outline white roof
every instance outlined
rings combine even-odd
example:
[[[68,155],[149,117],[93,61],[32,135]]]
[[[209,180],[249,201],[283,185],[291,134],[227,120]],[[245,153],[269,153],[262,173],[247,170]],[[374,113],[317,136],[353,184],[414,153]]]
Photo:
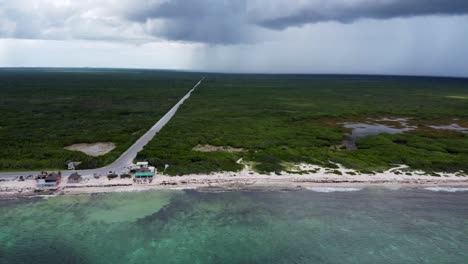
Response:
[[[137,164],[135,165],[142,166],[148,166],[148,162],[137,162]]]

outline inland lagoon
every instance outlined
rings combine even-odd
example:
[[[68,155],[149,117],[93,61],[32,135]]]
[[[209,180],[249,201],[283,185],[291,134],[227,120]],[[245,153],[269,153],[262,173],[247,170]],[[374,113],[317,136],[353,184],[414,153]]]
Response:
[[[468,258],[468,190],[464,188],[411,188],[391,189],[380,187],[354,188],[318,187],[297,191],[259,191],[207,192],[191,190],[174,190],[128,193],[92,194],[54,197],[18,198],[0,201],[0,263],[167,263],[401,263],[465,263]]]
[[[359,139],[367,137],[386,133],[389,134],[399,134],[416,129],[413,127],[407,126],[409,127],[398,128],[392,127],[382,124],[375,123],[371,124],[361,123],[350,123],[348,122],[343,124],[344,128],[353,129],[349,135],[349,140],[344,141],[345,148],[352,150],[357,149],[356,142]]]

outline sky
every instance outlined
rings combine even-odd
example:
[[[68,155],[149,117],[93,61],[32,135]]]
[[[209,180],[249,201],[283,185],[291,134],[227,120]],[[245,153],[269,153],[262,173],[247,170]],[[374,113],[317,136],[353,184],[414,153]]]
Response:
[[[468,77],[468,0],[462,0],[0,0],[0,67],[95,67],[168,69],[222,72],[272,73],[399,74],[408,75],[456,76]]]

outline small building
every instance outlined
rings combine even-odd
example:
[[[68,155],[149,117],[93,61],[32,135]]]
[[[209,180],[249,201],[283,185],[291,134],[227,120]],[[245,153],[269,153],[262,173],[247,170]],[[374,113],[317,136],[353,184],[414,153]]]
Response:
[[[147,162],[137,162],[136,165],[140,168],[145,168],[149,166],[149,163]]]
[[[82,162],[74,161],[67,161],[66,164],[68,170],[76,170],[77,168]]]
[[[135,177],[138,178],[152,178],[154,176],[154,172],[152,172],[148,170],[149,171],[138,171],[135,173]]]
[[[68,182],[71,183],[77,183],[81,182],[82,178],[81,175],[75,172],[76,173],[72,173],[68,178]]]
[[[75,170],[76,166],[74,162],[68,162],[67,165],[68,170]]]
[[[109,172],[107,176],[108,179],[110,180],[118,178],[119,175],[114,172],[110,171]]]
[[[149,164],[148,162],[138,162],[135,164],[133,164],[127,168],[130,170],[128,171],[134,173],[138,171],[139,170],[143,169],[148,168]]]
[[[131,179],[132,177],[133,176],[128,173],[124,173],[120,175],[120,178],[123,179]]]
[[[153,180],[154,174],[154,170],[150,170],[150,168],[141,168],[143,169],[138,169],[135,173],[134,183],[140,183],[138,184],[151,183]]]
[[[147,182],[151,183],[153,178],[155,174],[156,168],[152,166],[151,165],[150,167],[148,162],[137,162],[134,166],[131,171],[135,173],[135,177],[134,182],[139,183],[147,183]]]
[[[132,168],[136,178],[148,178],[153,177],[156,171],[156,168],[152,166],[151,165],[150,167],[148,162],[137,162],[135,166]]]
[[[37,187],[46,188],[55,187],[59,185],[62,177],[61,172],[55,173],[56,172],[50,173],[46,173],[48,172],[43,171],[36,177]]]

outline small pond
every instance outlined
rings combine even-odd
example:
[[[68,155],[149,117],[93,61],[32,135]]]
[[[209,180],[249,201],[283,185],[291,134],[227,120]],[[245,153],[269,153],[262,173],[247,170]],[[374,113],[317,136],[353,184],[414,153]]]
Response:
[[[344,146],[349,150],[357,149],[356,142],[358,139],[366,137],[371,136],[377,135],[385,133],[392,134],[400,134],[412,130],[416,129],[416,127],[410,126],[405,126],[401,128],[397,128],[375,123],[371,124],[363,123],[353,123],[348,122],[343,124],[344,128],[352,129],[351,133],[347,135],[349,135],[349,139],[343,142]]]
[[[408,124],[409,119],[405,118],[385,118],[381,119],[369,119],[369,123],[360,123],[346,122],[341,124],[346,128],[353,130],[348,135],[348,140],[344,141],[342,146],[349,150],[357,149],[356,142],[358,140],[369,136],[373,136],[385,133],[392,134],[400,134],[409,131],[417,129],[417,126],[412,126]],[[468,134],[468,128],[459,125],[455,123],[449,125],[433,126],[426,126],[433,129],[450,130]],[[385,124],[381,124],[378,122],[385,122]],[[389,126],[388,123],[392,123]]]

